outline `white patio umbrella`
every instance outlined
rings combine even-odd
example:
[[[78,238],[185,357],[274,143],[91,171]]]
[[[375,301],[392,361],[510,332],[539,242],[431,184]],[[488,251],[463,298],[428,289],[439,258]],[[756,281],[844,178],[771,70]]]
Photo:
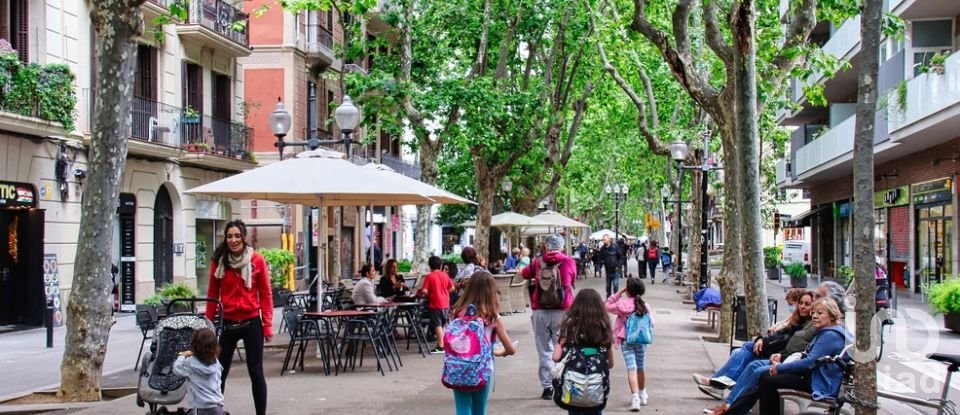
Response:
[[[591,234],[590,237],[591,240],[601,240],[604,236],[608,236],[614,239],[618,239],[616,236],[615,232],[609,229],[602,229]],[[636,237],[632,236],[622,233],[620,233],[620,237],[625,239],[630,240],[636,239]]]
[[[514,212],[504,212],[493,216],[492,215],[490,226],[495,227],[515,227],[538,226],[552,226],[551,223]],[[465,227],[476,227],[476,222],[474,219],[461,224]]]
[[[563,215],[557,212],[548,210],[533,217],[534,218],[549,223],[549,226],[535,226],[524,228],[523,233],[527,235],[539,235],[551,233],[555,233],[558,228],[578,229],[583,228],[589,229],[589,226],[580,222]]]
[[[425,194],[424,188],[417,188],[408,182],[403,182],[399,179],[389,179],[386,174],[358,166],[344,159],[343,153],[323,149],[299,153],[295,158],[283,160],[238,174],[188,190],[186,193],[218,195],[238,199],[255,199],[270,200],[281,203],[301,204],[320,207],[320,211],[329,206],[366,206],[376,204],[404,205],[410,204],[461,203],[448,200],[438,201]],[[318,260],[318,269],[323,270],[326,253],[326,226],[320,226],[321,253]],[[467,203],[473,202],[460,198]]]

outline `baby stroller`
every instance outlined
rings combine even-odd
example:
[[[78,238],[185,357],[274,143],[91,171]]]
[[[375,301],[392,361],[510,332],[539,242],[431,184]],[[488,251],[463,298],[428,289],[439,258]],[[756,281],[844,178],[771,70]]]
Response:
[[[182,407],[172,412],[165,407],[178,404],[183,400],[187,392],[186,378],[173,374],[173,364],[178,357],[178,353],[189,349],[194,332],[203,328],[212,329],[218,336],[222,333],[223,307],[219,301],[209,298],[179,298],[171,301],[167,306],[167,315],[157,323],[150,349],[143,357],[140,366],[136,403],[140,407],[149,406],[149,415],[173,413],[187,413]],[[217,304],[215,322],[208,321],[202,312],[195,312],[197,302],[213,302]]]

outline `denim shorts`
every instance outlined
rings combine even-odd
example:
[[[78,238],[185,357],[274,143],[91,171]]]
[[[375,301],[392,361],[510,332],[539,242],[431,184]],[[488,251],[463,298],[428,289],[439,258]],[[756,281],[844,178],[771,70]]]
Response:
[[[638,370],[643,371],[645,367],[645,356],[648,344],[629,344],[623,341],[621,348],[627,370]]]

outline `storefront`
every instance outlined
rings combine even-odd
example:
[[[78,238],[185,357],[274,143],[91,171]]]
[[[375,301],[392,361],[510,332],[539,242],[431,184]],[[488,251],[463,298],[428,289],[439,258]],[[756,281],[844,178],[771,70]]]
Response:
[[[38,193],[34,184],[0,181],[0,326],[42,326],[46,300],[43,268],[44,244],[44,210],[38,209]]]
[[[906,287],[908,282],[904,278],[910,255],[909,198],[909,186],[900,186],[894,188],[877,191],[874,198],[875,212],[875,253],[879,262],[887,267],[890,278],[900,287]]]
[[[196,262],[197,292],[202,296],[206,294],[209,282],[210,259],[217,245],[221,241],[220,235],[230,215],[228,206],[221,202],[205,200],[197,200],[196,211]]]
[[[112,263],[117,267],[118,274],[116,278],[117,288],[114,301],[115,307],[119,311],[133,312],[136,308],[136,259],[135,255],[136,247],[136,226],[135,217],[137,208],[135,195],[128,193],[120,193],[118,203],[117,214],[114,219],[114,237]]]
[[[852,211],[853,205],[848,201],[842,202],[835,202],[833,206],[835,230],[835,234],[838,242],[834,256],[836,260],[834,264],[838,268],[841,266],[852,266]]]
[[[954,236],[952,195],[953,181],[949,178],[945,178],[912,185],[911,192],[914,209],[916,229],[915,240],[915,267],[917,271],[914,275],[914,292],[919,293],[921,288],[928,283],[941,281],[945,277],[953,274],[953,242]]]

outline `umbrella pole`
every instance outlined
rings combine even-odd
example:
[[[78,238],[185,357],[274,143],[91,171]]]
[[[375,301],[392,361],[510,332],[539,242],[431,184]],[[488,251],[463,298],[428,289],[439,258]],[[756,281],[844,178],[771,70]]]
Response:
[[[318,204],[318,225],[319,229],[318,252],[318,270],[316,278],[318,283],[317,312],[322,311],[323,303],[323,297],[325,290],[325,279],[328,277],[326,272],[327,236],[327,226],[325,208],[321,197]]]
[[[368,250],[369,254],[369,262],[375,269],[376,265],[374,262],[374,254],[376,243],[376,231],[374,227],[374,217],[373,205],[370,201],[369,208],[369,219],[368,224],[370,231],[370,246]]]

